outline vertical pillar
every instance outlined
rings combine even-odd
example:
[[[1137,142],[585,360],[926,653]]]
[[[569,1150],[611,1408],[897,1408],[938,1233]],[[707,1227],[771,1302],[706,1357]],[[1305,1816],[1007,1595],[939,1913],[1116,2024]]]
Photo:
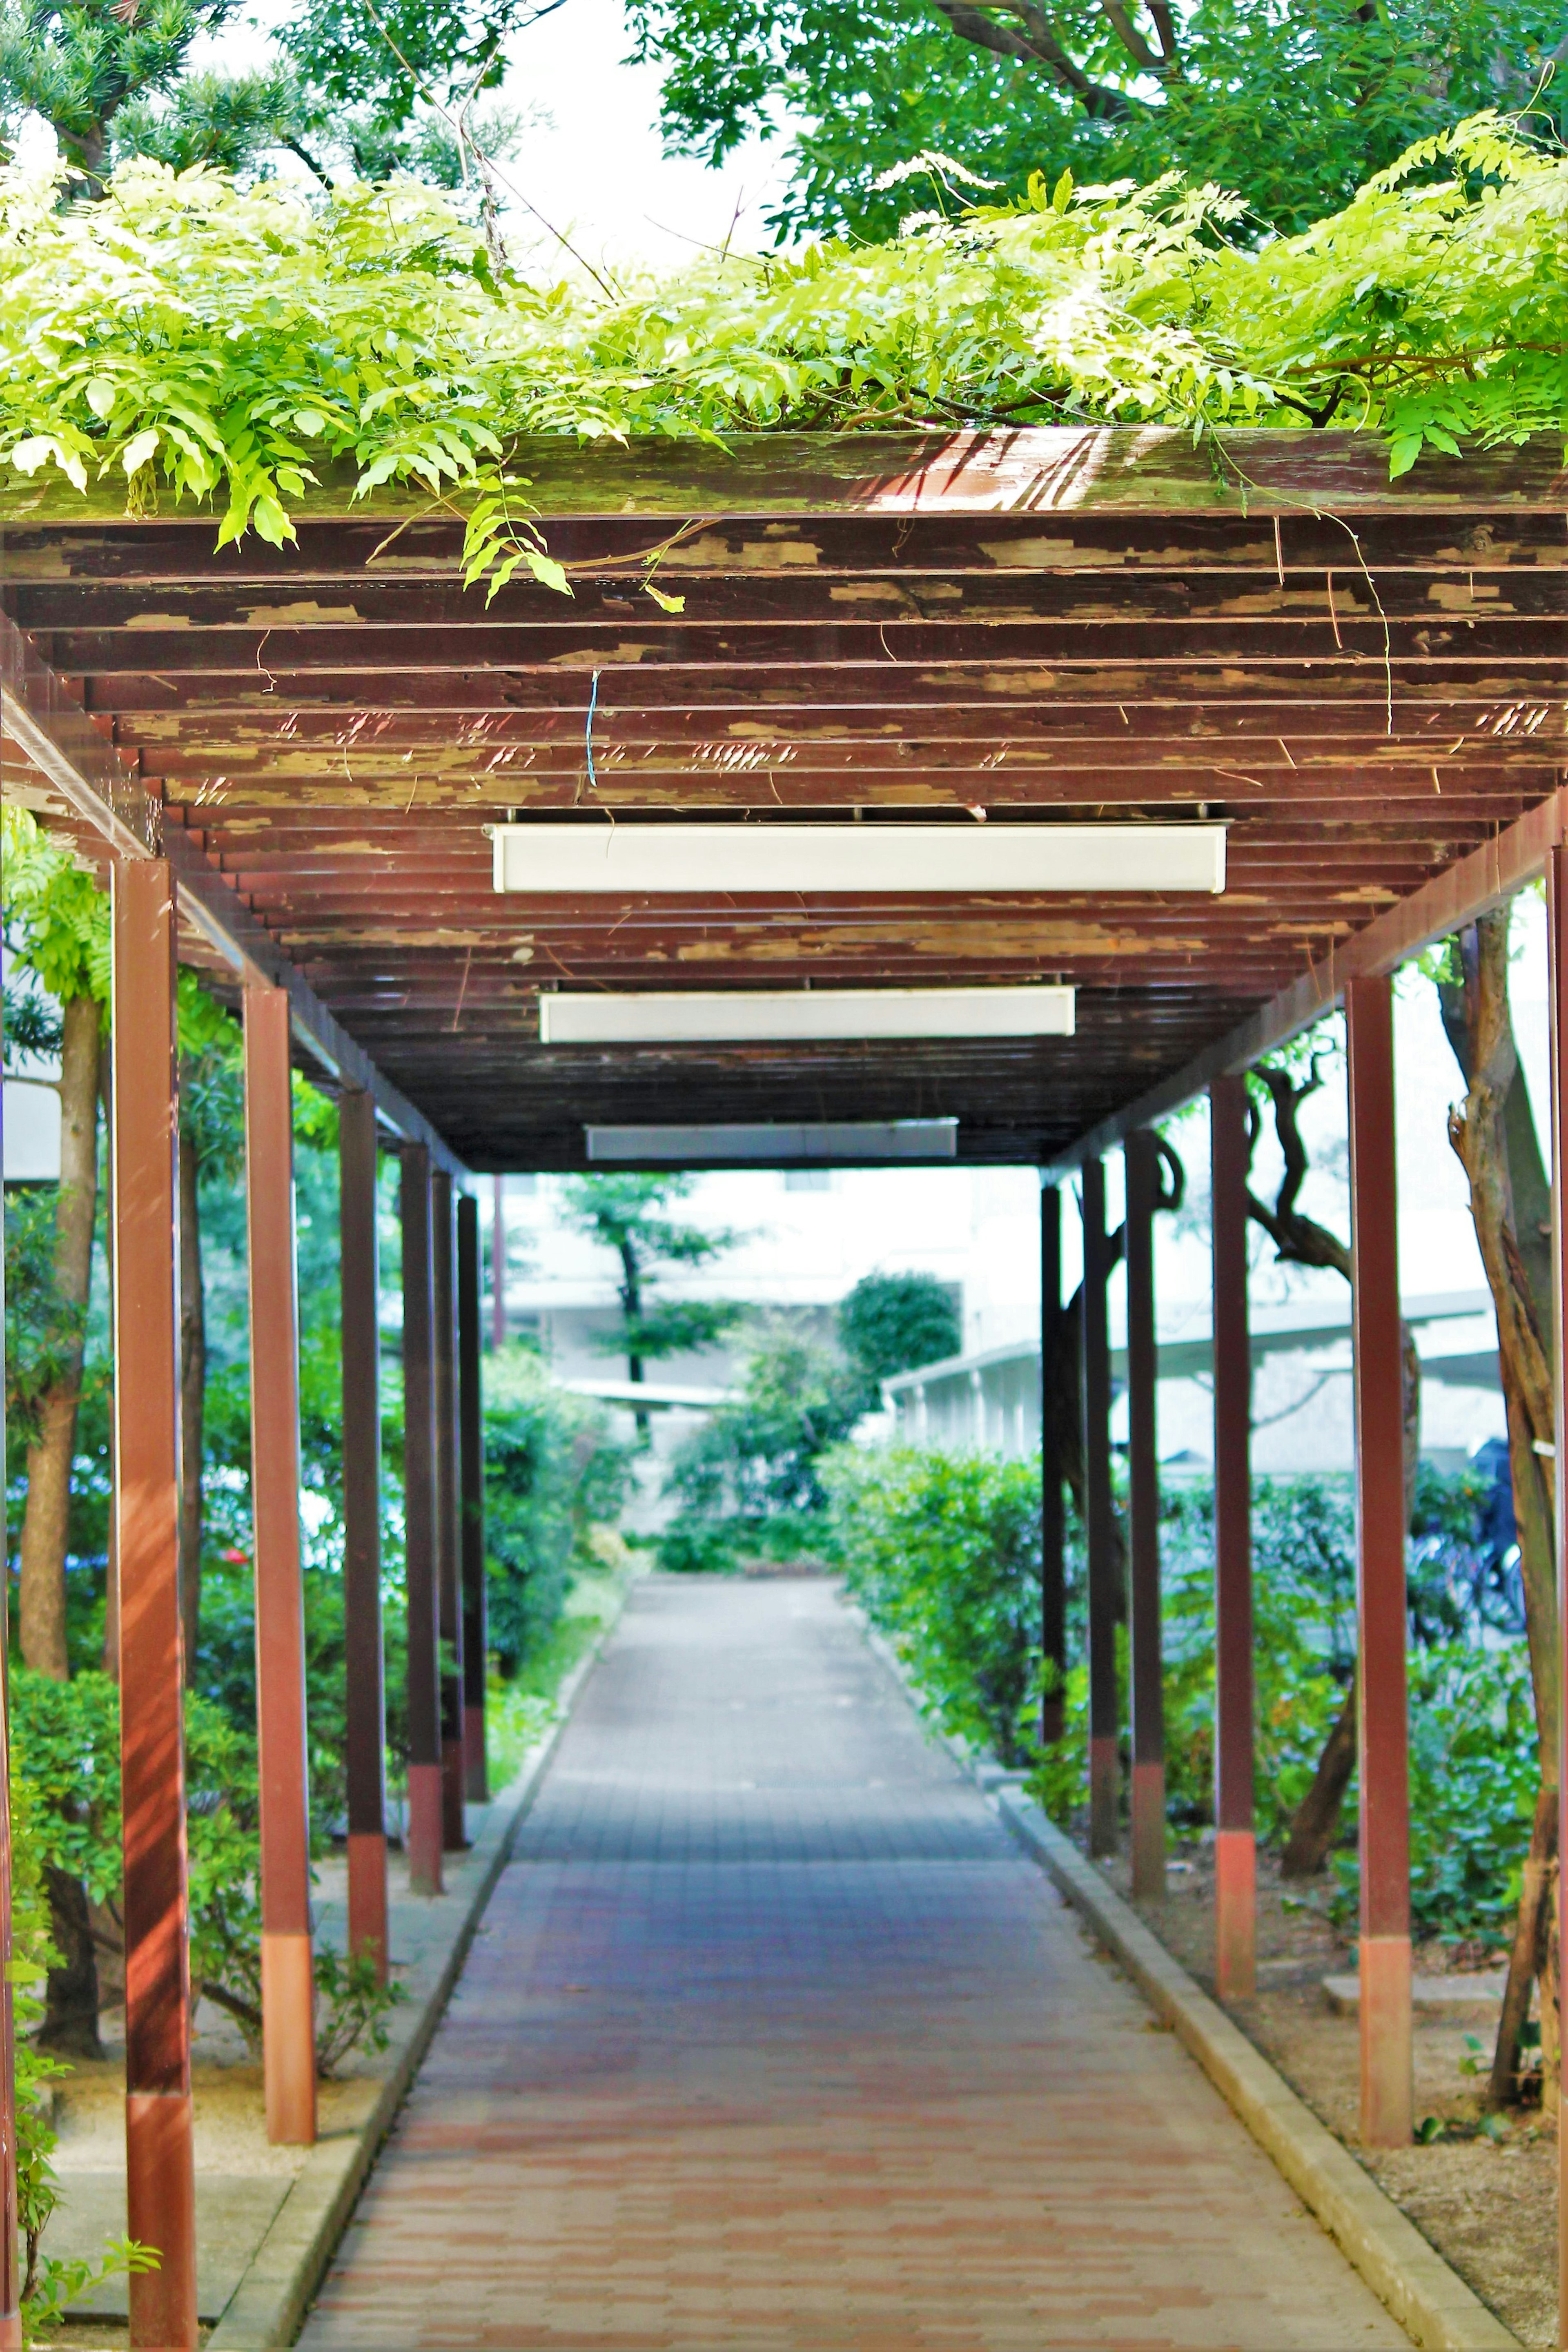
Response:
[[[1551,1072],[1554,1363],[1558,1369],[1554,1394],[1556,1596],[1559,1691],[1568,1692],[1564,1659],[1568,1647],[1568,1499],[1564,1493],[1564,1465],[1568,1464],[1568,1381],[1563,1376],[1568,1345],[1568,853],[1560,844],[1550,852],[1547,877]],[[1568,2317],[1568,2127],[1560,2084],[1558,2143],[1559,2194],[1558,2249],[1559,2344]],[[1568,1774],[1563,1768],[1568,1750],[1568,1710],[1560,1704],[1558,1729],[1558,1855],[1568,1854]],[[1560,1865],[1557,1876],[1559,1952],[1568,1951],[1568,1875]]]
[[[406,1849],[411,1892],[430,1895],[443,1892],[442,1789],[438,1621],[435,1520],[435,1447],[430,1169],[427,1147],[409,1144],[403,1151],[400,1192],[403,1263],[403,1337],[405,1412],[405,1486],[408,1787]]]
[[[1245,1079],[1227,1076],[1211,1087],[1211,1145],[1215,1604],[1215,1979],[1220,1999],[1248,1998],[1256,1989],[1256,1883],[1250,1448],[1250,1360],[1247,1258],[1247,1108]]]
[[[10,2352],[22,2345],[16,2164],[16,2115],[15,2054],[15,2021],[11,1971],[13,1957],[10,1795],[5,1668],[6,1612],[0,1608],[0,2352]],[[5,1451],[5,1385],[0,1382],[0,1460]],[[0,1250],[0,1332],[4,1329],[5,1287],[4,1253]]]
[[[462,1612],[464,1793],[470,1801],[485,1803],[489,1796],[485,1746],[487,1637],[486,1612],[479,1206],[472,1195],[463,1193],[458,1202],[458,1306],[459,1418],[460,1554]]]
[[[261,1870],[263,2053],[268,2137],[273,2144],[311,2145],[316,2132],[313,1972],[310,1910],[309,1813],[302,1582],[299,1512],[300,1457],[289,1013],[288,994],[276,987],[250,985],[244,994],[244,1037],[258,1773]]]
[[[507,1252],[504,1208],[504,1180],[500,1173],[493,1176],[491,1255],[491,1345],[498,1351],[504,1346],[506,1339],[506,1301]]]
[[[1041,1185],[1041,1539],[1042,1566],[1041,1647],[1047,1685],[1042,1697],[1041,1738],[1047,1746],[1061,1738],[1065,1728],[1065,1686],[1067,1665],[1062,1435],[1057,1415],[1053,1374],[1061,1338],[1061,1227],[1059,1187]]]
[[[340,1263],[342,1310],[346,1763],[348,1835],[348,1944],[350,1952],[372,1955],[379,1982],[385,1982],[388,1949],[384,1770],[384,1702],[380,1538],[379,1283],[376,1194],[377,1147],[374,1103],[368,1092],[350,1091],[340,1100]]]
[[[197,2344],[183,1718],[183,1666],[178,1549],[178,1345],[175,1269],[177,1111],[174,1024],[174,910],[171,871],[163,860],[119,860],[113,870],[111,927],[113,1093],[115,1517],[119,1572],[126,2034],[128,2232],[160,2251],[161,2268],[129,2279],[130,2341],[136,2347],[193,2347]]]
[[[1083,1226],[1082,1360],[1083,1447],[1088,1581],[1089,1851],[1096,1857],[1114,1853],[1117,1844],[1120,1773],[1115,1634],[1118,1577],[1110,1451],[1110,1370],[1108,1316],[1109,1244],[1105,1230],[1105,1185],[1103,1162],[1091,1159],[1081,1171]]]
[[[446,1851],[463,1851],[467,1845],[464,1809],[462,1604],[458,1470],[454,1190],[450,1175],[437,1170],[431,1179],[435,1447],[436,1546],[439,1633],[443,1659],[440,1675],[443,1840]]]
[[[1129,1138],[1124,1150],[1130,1433],[1129,1467],[1130,1629],[1131,1748],[1131,1833],[1132,1893],[1138,1899],[1161,1900],[1166,1893],[1164,1752],[1156,1411],[1157,1364],[1153,1269],[1153,1218],[1158,1192],[1159,1152],[1152,1134],[1141,1130]]]
[[[1352,981],[1343,993],[1348,1044],[1360,1671],[1359,1677],[1361,2126],[1363,2145],[1377,2147],[1407,2144],[1414,2126],[1409,1913],[1405,1549],[1403,1400],[1395,1175],[1392,981],[1384,977]]]

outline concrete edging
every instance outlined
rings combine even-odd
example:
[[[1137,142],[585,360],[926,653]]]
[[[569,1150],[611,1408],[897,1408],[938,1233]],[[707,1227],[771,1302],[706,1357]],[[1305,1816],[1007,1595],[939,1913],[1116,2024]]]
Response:
[[[393,2011],[395,2040],[386,2074],[365,2081],[375,2095],[358,2127],[318,2140],[280,2205],[208,2340],[208,2352],[268,2352],[291,2345],[355,2206],[357,2199],[439,2024],[489,1902],[582,1688],[621,1613],[618,1608],[558,1692],[556,1718],[511,1785],[495,1801],[468,1861],[479,1866],[435,1982],[397,2032],[398,2011]]]
[[[1201,1988],[1074,1844],[988,1756],[937,1730],[960,1767],[977,1781],[1016,1842],[1037,1863],[1127,1972],[1157,2015],[1173,2030],[1293,2189],[1394,2317],[1424,2352],[1521,2352],[1519,2339],[1494,2315],[1218,2005]],[[857,1611],[870,1643],[929,1728],[933,1728],[892,1645]]]

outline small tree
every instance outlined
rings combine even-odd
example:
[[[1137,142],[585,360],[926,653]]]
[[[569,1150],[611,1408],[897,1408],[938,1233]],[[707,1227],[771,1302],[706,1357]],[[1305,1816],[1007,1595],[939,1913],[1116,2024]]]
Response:
[[[696,1266],[707,1264],[734,1245],[738,1236],[730,1231],[679,1223],[666,1213],[672,1202],[689,1197],[694,1180],[689,1175],[605,1174],[570,1178],[565,1190],[566,1220],[571,1226],[616,1255],[622,1270],[617,1290],[622,1318],[621,1330],[599,1342],[610,1352],[626,1355],[629,1381],[641,1385],[647,1362],[710,1344],[733,1324],[738,1309],[730,1302],[654,1298],[648,1291],[657,1268],[670,1265]],[[638,1433],[647,1434],[647,1414],[637,1412]]]
[[[870,1402],[874,1402],[881,1381],[898,1373],[957,1354],[962,1345],[962,1322],[952,1288],[928,1273],[892,1275],[877,1273],[863,1277],[840,1303],[837,1317],[840,1339],[847,1356],[864,1375]]]

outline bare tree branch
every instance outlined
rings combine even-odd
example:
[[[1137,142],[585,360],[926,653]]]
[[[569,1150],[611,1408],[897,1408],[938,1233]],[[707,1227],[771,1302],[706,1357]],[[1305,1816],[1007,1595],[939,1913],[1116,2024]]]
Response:
[[[945,16],[958,37],[994,53],[1044,66],[1060,86],[1079,101],[1091,120],[1122,121],[1134,111],[1132,101],[1122,91],[1094,82],[1070,56],[1038,7],[1025,0],[1006,8],[1008,16],[1021,22],[1022,29],[998,22],[972,0],[934,0],[939,12]]]

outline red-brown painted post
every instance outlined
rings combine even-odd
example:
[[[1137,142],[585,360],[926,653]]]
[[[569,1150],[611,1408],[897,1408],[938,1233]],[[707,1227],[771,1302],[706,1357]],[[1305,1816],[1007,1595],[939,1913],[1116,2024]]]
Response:
[[[379,1982],[385,1982],[388,1945],[386,1842],[384,1810],[384,1672],[381,1596],[380,1493],[381,1458],[376,1118],[374,1099],[366,1091],[350,1091],[340,1100],[340,1256],[342,1377],[342,1440],[348,1903],[348,1945],[351,1954],[369,1953]]]
[[[408,1145],[403,1150],[400,1193],[403,1261],[403,1340],[405,1411],[405,1488],[408,1786],[406,1850],[411,1892],[433,1896],[443,1890],[442,1785],[437,1586],[436,1563],[433,1314],[429,1152],[424,1145]]]
[[[1059,1187],[1041,1186],[1041,1535],[1042,1568],[1041,1642],[1045,1685],[1041,1705],[1041,1738],[1047,1746],[1062,1738],[1065,1727],[1065,1684],[1067,1673],[1064,1480],[1060,1428],[1057,1419],[1052,1375],[1059,1345],[1061,1323],[1061,1213]]]
[[[120,860],[113,868],[111,928],[113,1099],[115,1513],[119,1573],[126,2035],[128,2233],[160,2251],[160,2269],[129,2279],[130,2339],[134,2347],[195,2347],[197,2336],[179,1549],[179,1342],[176,1305],[177,1101],[174,1019],[174,908],[171,871],[163,860]]]
[[[1162,1900],[1166,1893],[1164,1750],[1156,1412],[1157,1360],[1153,1264],[1153,1223],[1159,1180],[1158,1149],[1152,1134],[1141,1130],[1129,1138],[1124,1150],[1129,1433],[1130,1663],[1131,1735],[1131,1845],[1132,1894],[1141,1900]]]
[[[480,1259],[478,1201],[466,1192],[458,1201],[458,1340],[459,1409],[460,1552],[462,1612],[464,1792],[469,1801],[484,1803],[489,1796],[485,1746],[487,1648],[481,1368]]]
[[[10,2352],[22,2345],[16,2168],[16,2110],[15,2061],[15,2021],[11,1973],[13,1958],[12,1869],[5,1664],[6,1612],[0,1609],[0,2352]],[[5,1288],[4,1259],[0,1252],[0,1331],[4,1327]],[[5,1444],[5,1389],[0,1383],[0,1456]]]
[[[1359,1664],[1361,2137],[1367,2147],[1407,2145],[1413,2123],[1403,1376],[1397,1246],[1392,981],[1382,977],[1352,981],[1343,993],[1348,1045],[1358,1570]]]
[[[1215,1978],[1220,1999],[1249,1998],[1256,1990],[1256,1877],[1250,1442],[1251,1384],[1247,1295],[1247,1197],[1248,1151],[1246,1080],[1227,1076],[1210,1088],[1211,1147],[1215,1595]]]
[[[506,1336],[506,1304],[507,1249],[504,1208],[504,1179],[498,1173],[493,1177],[491,1247],[490,1254],[492,1291],[491,1305],[491,1345],[497,1351],[505,1346]]]
[[[310,2145],[316,2137],[313,1962],[310,1910],[309,1802],[302,1581],[299,1509],[300,1456],[289,1013],[287,992],[256,984],[243,992],[252,1452],[261,1894],[261,1976],[267,2137],[273,2144]]]
[[[1550,852],[1547,878],[1552,1160],[1552,1223],[1554,1360],[1558,1369],[1554,1398],[1557,1669],[1560,1692],[1568,1694],[1568,1498],[1564,1493],[1564,1465],[1568,1464],[1568,1381],[1563,1375],[1568,1344],[1568,851],[1559,845]],[[1560,2058],[1558,2261],[1560,2346],[1568,2340],[1568,2137]],[[1568,1853],[1568,1709],[1560,1705],[1558,1728],[1559,1854]],[[1568,1874],[1559,1868],[1557,1883],[1559,1951],[1568,1951]]]
[[[1103,1162],[1090,1159],[1081,1171],[1083,1229],[1082,1332],[1083,1444],[1088,1582],[1089,1850],[1096,1856],[1115,1853],[1118,1839],[1120,1776],[1115,1633],[1118,1602],[1110,1440],[1110,1372],[1108,1314],[1109,1244],[1105,1231],[1105,1184]]]
[[[441,1749],[443,1771],[443,1842],[447,1852],[466,1850],[464,1807],[462,1603],[456,1326],[456,1282],[453,1182],[449,1174],[437,1171],[431,1181],[432,1229],[434,1393],[436,1458],[436,1549],[440,1638],[446,1660],[441,1673]]]

